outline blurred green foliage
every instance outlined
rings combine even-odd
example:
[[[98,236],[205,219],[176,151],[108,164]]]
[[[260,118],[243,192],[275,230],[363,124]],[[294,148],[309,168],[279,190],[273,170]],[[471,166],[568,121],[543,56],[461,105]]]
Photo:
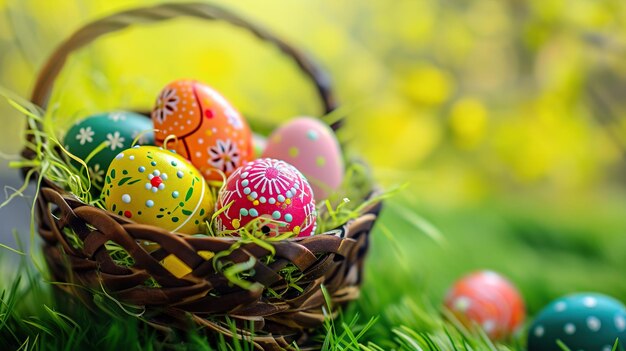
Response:
[[[412,191],[426,197],[456,201],[477,200],[503,192],[525,192],[532,188],[565,196],[586,194],[623,185],[626,121],[623,117],[626,68],[622,62],[625,54],[626,3],[619,0],[565,0],[388,1],[250,1],[216,1],[266,26],[315,55],[330,72],[350,122],[344,136],[352,141],[352,149],[370,161],[382,181],[413,180]],[[320,114],[313,90],[290,61],[242,31],[223,25],[183,19],[155,25],[138,26],[105,37],[72,56],[55,88],[64,94],[58,111],[68,119],[59,121],[59,131],[65,130],[70,121],[94,112],[119,108],[149,109],[161,86],[177,77],[194,77],[215,86],[247,115],[284,120],[299,114]],[[65,2],[2,0],[0,6],[0,84],[27,97],[39,69],[54,47],[82,24],[118,10],[161,2],[145,0]],[[2,150],[19,151],[20,115],[2,102],[0,112],[8,137],[0,138]]]

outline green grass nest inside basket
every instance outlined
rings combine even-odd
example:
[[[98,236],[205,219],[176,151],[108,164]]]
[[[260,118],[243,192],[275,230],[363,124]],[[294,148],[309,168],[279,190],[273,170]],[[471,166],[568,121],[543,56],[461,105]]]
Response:
[[[86,162],[100,151],[107,147],[106,142],[100,145],[83,161],[66,150],[60,140],[60,134],[55,124],[54,107],[45,112],[28,102],[0,90],[10,104],[26,116],[29,128],[25,136],[25,146],[35,155],[31,161],[26,159],[10,162],[11,167],[26,169],[24,185],[9,197],[7,202],[24,191],[28,183],[34,179],[39,187],[44,178],[51,181],[72,194],[85,203],[106,210],[100,198],[95,194]],[[366,166],[357,161],[349,160],[346,164],[346,173],[342,185],[327,199],[317,204],[318,213],[316,235],[332,230],[359,216],[364,208],[390,194],[384,193],[370,198],[374,185]],[[273,261],[274,248],[270,243],[294,237],[295,233],[285,233],[276,237],[269,237],[263,233],[262,228],[274,220],[265,218],[257,218],[235,232],[239,239],[227,250],[215,253],[215,258],[224,257],[242,245],[252,242],[268,250],[270,254],[262,259],[269,263]],[[255,257],[246,262],[225,264],[221,260],[213,259],[217,271],[222,272],[231,283],[246,289],[261,288],[246,279],[255,273],[251,270],[255,263]],[[284,291],[274,291],[268,288],[266,293],[277,298],[291,289],[303,291],[298,284],[301,274],[294,266],[289,265],[279,272],[287,283],[288,288]],[[129,267],[133,265],[133,259],[122,247],[113,242],[108,242],[105,246],[116,264]],[[197,235],[216,236],[233,236],[231,232],[223,233],[217,232],[215,224],[216,212],[204,223],[205,232]],[[83,243],[71,230],[65,230],[66,234],[75,248],[81,248]],[[215,199],[224,182],[208,182]],[[151,279],[144,284],[153,287],[159,287],[155,280]],[[230,204],[220,210],[225,211]]]

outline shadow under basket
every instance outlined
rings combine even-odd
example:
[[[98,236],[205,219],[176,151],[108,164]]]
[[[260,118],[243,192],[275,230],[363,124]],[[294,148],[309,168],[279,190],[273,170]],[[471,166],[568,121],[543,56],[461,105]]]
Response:
[[[306,345],[309,333],[322,325],[325,318],[326,303],[321,286],[325,287],[334,309],[356,299],[359,294],[364,261],[368,248],[370,232],[381,208],[381,201],[374,201],[354,219],[334,230],[318,235],[265,243],[273,246],[274,254],[265,246],[254,243],[237,243],[239,238],[180,235],[154,226],[141,224],[82,202],[70,193],[44,178],[37,201],[37,217],[40,235],[44,240],[44,253],[54,281],[68,283],[56,285],[87,303],[93,300],[93,292],[102,289],[121,303],[144,307],[146,312],[143,317],[153,326],[161,330],[199,328],[209,334],[220,333],[226,336],[250,341],[258,349],[272,350],[289,349],[293,344]],[[191,3],[187,4],[167,4],[121,12],[85,25],[59,46],[47,62],[37,80],[31,100],[45,110],[53,83],[70,53],[102,35],[138,23],[155,22],[181,16],[188,16],[208,20],[222,20],[248,30],[259,38],[273,44],[294,61],[302,71],[315,85],[325,113],[332,112],[336,106],[329,84],[323,72],[310,58],[262,28],[223,9],[209,4]],[[224,266],[249,262],[251,275],[245,278],[249,285],[245,288],[232,283],[224,274]],[[189,267],[191,272],[178,279],[159,262],[172,255]],[[106,245],[112,242],[122,248],[133,260],[129,266],[117,265]],[[290,288],[282,273],[287,267],[297,272],[299,289]],[[142,243],[147,241],[157,245],[158,249],[148,252]],[[213,253],[228,253],[207,258],[206,251]],[[341,121],[330,126],[336,131],[341,125]],[[33,153],[25,150],[24,157],[33,158]],[[375,197],[373,189],[367,199]]]

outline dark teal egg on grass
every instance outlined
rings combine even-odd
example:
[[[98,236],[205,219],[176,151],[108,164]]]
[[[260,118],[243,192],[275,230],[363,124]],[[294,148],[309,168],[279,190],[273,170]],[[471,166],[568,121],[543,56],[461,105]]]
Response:
[[[563,297],[554,301],[542,310],[538,315],[528,331],[528,351],[563,351],[556,341],[559,340],[570,349],[576,351],[612,351],[615,340],[619,338],[621,346],[626,338],[626,307],[620,302],[608,296],[596,293],[581,293]]]
[[[93,156],[87,163],[93,184],[102,185],[104,176],[112,160],[123,150],[130,148],[134,140],[138,138],[137,145],[154,145],[153,125],[151,119],[145,116],[131,112],[120,111],[118,112],[110,112],[93,115],[77,122],[69,129],[64,138],[63,144],[69,152],[81,159],[85,160],[101,143],[106,142],[106,147]],[[74,162],[75,166],[80,167],[78,163]]]

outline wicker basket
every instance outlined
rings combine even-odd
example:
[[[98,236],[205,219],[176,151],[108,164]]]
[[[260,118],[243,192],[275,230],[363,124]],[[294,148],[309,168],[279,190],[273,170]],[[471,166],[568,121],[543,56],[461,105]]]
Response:
[[[269,254],[268,250],[255,244],[244,244],[220,261],[237,263],[249,261],[251,257],[257,258],[252,279],[257,289],[248,290],[232,285],[211,261],[200,256],[199,251],[221,252],[230,248],[238,238],[200,237],[180,235],[150,225],[138,224],[128,219],[86,204],[45,178],[37,200],[39,232],[44,241],[44,253],[54,280],[73,283],[59,285],[66,291],[90,302],[89,290],[75,287],[104,288],[108,294],[125,303],[146,307],[150,323],[161,330],[182,329],[195,325],[210,333],[221,333],[230,338],[251,340],[256,348],[270,350],[289,349],[293,343],[304,344],[311,330],[321,325],[324,319],[323,308],[326,304],[321,289],[323,284],[331,297],[333,306],[340,306],[358,297],[364,259],[368,248],[369,234],[381,207],[379,200],[365,209],[359,217],[332,231],[315,236],[290,239],[273,243],[276,258],[268,265],[261,259]],[[37,80],[31,100],[45,110],[54,81],[70,53],[104,34],[125,28],[133,24],[157,22],[181,16],[188,16],[208,20],[222,20],[252,32],[255,36],[276,46],[294,61],[315,85],[325,112],[331,112],[336,106],[328,81],[322,71],[310,58],[264,29],[221,8],[207,4],[168,4],[136,9],[115,14],[86,25],[61,44],[47,62]],[[291,264],[298,268],[303,276],[299,283],[304,292],[292,291],[279,297],[269,297],[264,290],[284,288],[286,283],[279,271]],[[135,259],[132,268],[116,265],[104,246],[110,240],[123,247]],[[193,271],[179,280],[159,263],[171,253],[190,267]],[[82,250],[71,246],[67,233],[70,229],[83,243]],[[139,241],[150,241],[159,245],[159,250],[147,252]],[[152,277],[160,287],[147,287],[144,282]],[[227,318],[238,326],[235,334],[226,322]],[[331,126],[335,131],[342,125],[339,121]],[[26,149],[23,156],[33,158]]]

